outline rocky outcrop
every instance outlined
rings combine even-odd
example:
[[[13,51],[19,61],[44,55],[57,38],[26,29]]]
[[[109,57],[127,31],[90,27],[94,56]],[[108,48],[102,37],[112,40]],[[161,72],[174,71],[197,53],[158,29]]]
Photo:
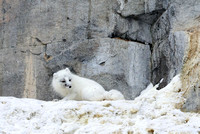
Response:
[[[198,35],[199,19],[198,21],[200,10],[199,11],[200,2],[194,0],[190,1],[179,1],[174,2],[171,1],[168,8],[156,22],[152,27],[152,38],[154,47],[152,60],[152,81],[156,83],[162,78],[164,78],[163,84],[162,82],[160,86],[163,87],[170,81],[172,77],[178,73],[182,72],[182,76],[183,90],[185,91],[186,103],[184,104],[182,109],[185,111],[194,111],[199,112],[200,107],[199,102],[199,96],[198,79],[199,81],[198,72],[198,65],[199,59],[197,55],[198,51]],[[185,56],[184,61],[183,58],[184,54]],[[180,70],[183,68],[183,71]]]
[[[122,17],[118,12],[121,7],[120,2],[113,0],[101,0],[103,1],[94,0],[82,1],[78,0],[74,1],[70,0],[48,1],[43,0],[35,1],[3,0],[0,4],[2,8],[0,12],[1,19],[0,46],[1,55],[0,64],[0,87],[1,95],[6,96],[10,96],[34,98],[45,100],[51,100],[58,97],[51,91],[51,81],[53,73],[65,67],[70,67],[76,73],[83,76],[91,78],[102,84],[108,90],[115,88],[122,91],[125,95],[127,99],[134,99],[150,82],[151,75],[150,58],[150,45],[152,42],[150,31],[150,24],[128,17]]]
[[[185,49],[187,45],[188,41],[188,36],[186,32],[182,31],[179,31],[172,33],[165,39],[160,42],[157,42],[154,44],[152,56],[152,81],[154,84],[158,83],[163,77],[163,80],[161,84],[159,85],[159,89],[162,88],[168,84],[174,76],[180,73],[182,68]]]
[[[198,26],[197,28],[193,28],[188,31],[190,36],[189,40],[189,44],[187,50],[187,52],[184,59],[184,64],[182,72],[182,80],[183,86],[182,86],[185,92],[184,95],[187,99],[185,103],[182,108],[183,111],[187,111],[200,112],[200,81],[199,83],[200,77],[200,65],[199,67],[200,61],[199,63],[200,57],[200,53],[199,34],[200,30]]]

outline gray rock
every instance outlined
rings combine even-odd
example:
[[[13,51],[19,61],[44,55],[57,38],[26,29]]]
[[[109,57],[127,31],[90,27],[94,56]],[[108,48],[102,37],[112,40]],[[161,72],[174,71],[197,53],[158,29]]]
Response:
[[[135,16],[142,15],[150,13],[161,10],[166,9],[167,9],[171,2],[171,0],[118,0],[118,1],[120,4],[120,9],[118,11],[122,16],[126,17],[131,16]]]
[[[145,0],[145,13],[148,13],[158,10],[166,9],[167,8],[168,0]]]
[[[167,9],[162,15],[156,22],[152,27],[152,35],[154,44],[159,41],[166,40],[164,39],[168,38],[170,32],[173,31],[186,31],[191,28],[199,25],[199,23],[198,19],[200,11],[199,9],[200,1],[193,0],[187,1],[178,0],[174,2],[171,2],[170,6]]]
[[[200,83],[198,82],[196,82],[194,86],[191,88],[190,89],[187,94],[187,99],[185,103],[182,107],[182,110],[188,112],[192,112],[190,111],[195,112],[200,112]]]
[[[17,50],[18,49],[3,49],[5,50],[0,50],[1,56],[1,64],[0,69],[1,67],[0,78],[1,83],[0,87],[1,91],[1,95],[6,96],[10,96],[23,97],[25,76],[24,71],[25,70],[24,61],[25,55]]]
[[[198,26],[199,24],[199,15],[200,11],[199,7],[200,5],[200,1],[194,0],[192,0],[186,1],[179,0],[173,3],[173,4],[175,8],[173,17],[172,15],[170,19],[171,26],[174,31],[187,30]]]
[[[153,42],[150,33],[150,25],[133,18],[122,18],[117,12],[120,6],[117,0],[92,0],[87,1],[79,0],[61,0],[55,1],[51,0],[47,2],[42,0],[34,1],[23,1],[15,0],[13,1],[3,1],[0,13],[2,25],[0,27],[0,49],[2,57],[0,63],[1,68],[0,73],[0,90],[2,95],[10,95],[20,97],[36,98],[46,100],[50,100],[58,97],[52,92],[51,85],[51,79],[53,73],[68,66],[76,73],[96,80],[103,84],[108,91],[111,88],[117,88],[124,92],[127,98],[133,98],[138,95],[141,90],[149,83],[150,76],[149,59],[150,55],[149,46],[144,44]],[[83,71],[88,72],[89,67],[85,63],[97,65],[102,68],[95,70],[101,69],[113,71],[110,66],[116,69],[114,73],[103,72],[99,74],[92,75],[83,73]],[[144,43],[139,45],[138,44],[125,41],[118,41],[118,39],[108,39],[116,30],[120,30],[118,38],[123,39],[123,34],[128,34],[126,35],[130,40]],[[111,55],[107,55],[111,62],[100,61],[101,57],[105,58],[97,52],[100,50],[106,55],[108,50]],[[140,53],[146,53],[141,63],[137,61],[141,60]],[[141,73],[142,75],[137,79],[134,73]],[[121,69],[127,68],[130,71],[126,72]],[[117,55],[112,58],[113,53],[117,53]],[[129,54],[133,59],[129,59],[127,54]],[[116,49],[115,52],[112,52],[112,47]],[[144,66],[141,71],[139,65]],[[95,59],[99,59],[98,63],[96,63]],[[127,23],[128,27],[123,28]],[[130,63],[125,63],[126,59]],[[118,46],[114,46],[115,42]],[[134,60],[136,64],[132,64]]]
[[[196,73],[189,73],[192,72],[198,72],[195,64],[199,61],[196,51],[197,46],[196,42],[198,42],[196,37],[198,36],[199,17],[200,9],[199,11],[200,1],[193,0],[187,1],[178,0],[176,1],[168,1],[169,6],[167,9],[152,27],[152,37],[154,49],[153,54],[153,60],[152,64],[153,68],[152,81],[156,83],[164,76],[165,80],[161,85],[161,87],[165,86],[173,76],[180,72],[181,67],[183,67],[182,76],[183,90],[185,91],[186,103],[184,104],[182,109],[185,111],[193,111],[198,112],[200,108],[199,107],[199,88],[197,88],[199,77]],[[186,48],[190,49],[185,54],[184,65],[183,62],[183,54]],[[181,32],[181,34],[176,34]],[[195,55],[197,56],[190,56]]]
[[[193,25],[195,26],[196,22],[194,19],[198,14],[200,12],[191,6],[195,4],[199,5],[198,4],[198,2],[194,1],[187,2],[183,2],[178,0],[179,1],[174,2],[170,1],[167,3],[171,3],[167,9],[152,27],[152,34],[153,50],[152,73],[152,81],[155,85],[161,78],[165,78],[164,82],[160,86],[163,87],[167,84],[169,83],[173,76],[180,72],[181,68],[183,65],[183,58],[185,50],[185,48],[189,43],[189,36],[187,32],[183,32],[181,31],[185,31]],[[187,11],[192,9],[196,10],[196,12],[191,14],[192,13]],[[192,24],[191,25],[191,20],[194,20]]]
[[[171,33],[168,38],[164,40],[161,42],[158,41],[158,43],[154,45],[152,56],[152,80],[153,84],[157,84],[163,78],[164,78],[163,82],[160,84],[160,88],[162,88],[168,84],[174,76],[180,73],[183,65],[183,59],[185,50],[188,44],[188,40],[189,38],[186,32],[182,31],[178,31],[180,32]]]
[[[169,12],[175,8],[172,6],[170,6],[167,11],[165,11],[162,15],[156,22],[152,27],[152,37],[153,45],[157,43],[157,44],[162,42],[162,41],[167,39],[169,37],[170,29],[171,31],[170,19],[169,14],[172,12]]]
[[[127,17],[128,16],[134,15],[135,17],[135,15],[144,14],[145,12],[145,0],[133,0],[135,1],[129,0],[120,0],[123,2],[121,2],[123,6],[122,7],[120,11],[119,11],[122,15],[123,16]]]
[[[184,64],[183,66],[181,78],[182,82],[182,88],[184,92],[184,96],[186,99],[186,101],[182,108],[183,111],[187,111],[200,112],[200,90],[200,85],[199,81],[200,77],[200,71],[199,73],[200,68],[199,63],[200,59],[199,46],[199,31],[200,31],[198,27],[196,27],[192,29],[188,32],[189,37],[189,41],[184,59]]]
[[[117,15],[116,24],[111,35],[108,37],[115,38],[119,38],[131,41],[139,42],[145,44],[152,44],[151,29],[151,25],[148,24],[144,22],[136,20],[132,18],[123,18]]]
[[[40,56],[44,57],[43,56],[43,55],[33,53],[33,51],[39,51],[40,48],[41,52],[43,49],[40,45],[39,48],[33,48],[30,50],[26,50],[26,48],[8,49],[6,49],[0,50],[1,55],[2,55],[0,67],[1,68],[0,73],[0,78],[1,86],[0,84],[1,94],[3,96],[13,96],[21,98],[24,97],[32,98],[36,98],[44,100],[52,100],[56,94],[52,92],[52,91],[50,87],[50,78],[53,77],[49,75],[43,65],[43,61],[42,61]]]
[[[167,0],[118,0],[118,1],[120,4],[120,9],[118,11],[119,14],[124,17],[131,17],[135,19],[149,24],[153,24],[167,8],[169,5],[169,1]]]
[[[87,76],[98,81],[108,90],[113,89],[117,89],[124,93],[127,99],[132,99],[139,95],[142,90],[146,88],[146,87],[150,82],[150,49],[148,45],[144,45],[139,43],[123,41],[124,40],[112,39],[100,39],[93,42],[99,44],[98,48],[95,52],[95,57],[91,60],[87,62],[84,61],[81,67],[81,73],[83,76]]]

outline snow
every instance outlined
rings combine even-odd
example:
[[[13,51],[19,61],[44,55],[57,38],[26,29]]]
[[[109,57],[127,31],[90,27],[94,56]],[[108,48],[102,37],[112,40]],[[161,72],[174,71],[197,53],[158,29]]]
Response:
[[[101,134],[115,133],[134,134],[132,133],[149,134],[153,133],[162,134],[167,134],[171,133],[182,134],[182,133],[189,134],[196,134],[200,133],[200,114],[197,113],[183,112],[179,109],[180,105],[184,103],[184,98],[182,97],[183,91],[181,91],[181,83],[178,75],[176,76],[169,85],[160,90],[156,90],[157,86],[149,85],[141,94],[141,95],[134,100],[112,101],[93,102],[81,101],[65,101],[61,100],[56,102],[54,101],[43,101],[32,99],[20,99],[12,97],[0,97],[0,134],[25,134],[29,133],[34,134],[68,134],[72,133],[81,134],[87,133],[92,134],[96,133]]]

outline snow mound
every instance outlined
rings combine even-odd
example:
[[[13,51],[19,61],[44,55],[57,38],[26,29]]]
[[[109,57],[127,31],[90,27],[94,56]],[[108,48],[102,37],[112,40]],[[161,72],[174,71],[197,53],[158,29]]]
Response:
[[[60,101],[56,102],[52,101],[47,102],[33,99],[19,99],[11,97],[0,97],[0,133],[4,134],[25,134],[29,133],[36,134],[69,134],[73,133],[78,134],[83,134],[87,133],[94,134],[94,133],[103,134],[113,133],[120,134],[131,134],[136,133],[147,134],[156,133],[161,134],[175,133],[180,134],[184,133],[191,134],[196,134],[200,133],[200,114],[194,113],[183,113],[178,107],[185,102],[182,96],[183,92],[181,89],[181,83],[178,75],[176,76],[168,86],[160,90],[156,90],[158,85],[155,86],[149,85],[147,89],[142,92],[141,95],[134,100],[130,101],[106,101],[98,102],[76,101]]]

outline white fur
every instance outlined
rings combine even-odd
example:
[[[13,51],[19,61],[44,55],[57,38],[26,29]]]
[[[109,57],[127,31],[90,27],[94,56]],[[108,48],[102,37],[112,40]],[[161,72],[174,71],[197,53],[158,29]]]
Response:
[[[111,90],[108,92],[107,91],[105,95],[106,99],[107,100],[124,100],[124,96],[121,94],[122,93],[114,89],[113,89]]]
[[[70,72],[71,71],[67,68],[62,70],[61,70],[56,73],[54,73],[53,78],[52,84],[53,88],[60,96],[64,97],[65,100],[83,100],[92,101],[111,100],[124,100],[124,96],[118,91],[116,90],[112,90],[108,92],[106,91],[105,90],[101,85],[94,81],[86,78],[81,77]]]

